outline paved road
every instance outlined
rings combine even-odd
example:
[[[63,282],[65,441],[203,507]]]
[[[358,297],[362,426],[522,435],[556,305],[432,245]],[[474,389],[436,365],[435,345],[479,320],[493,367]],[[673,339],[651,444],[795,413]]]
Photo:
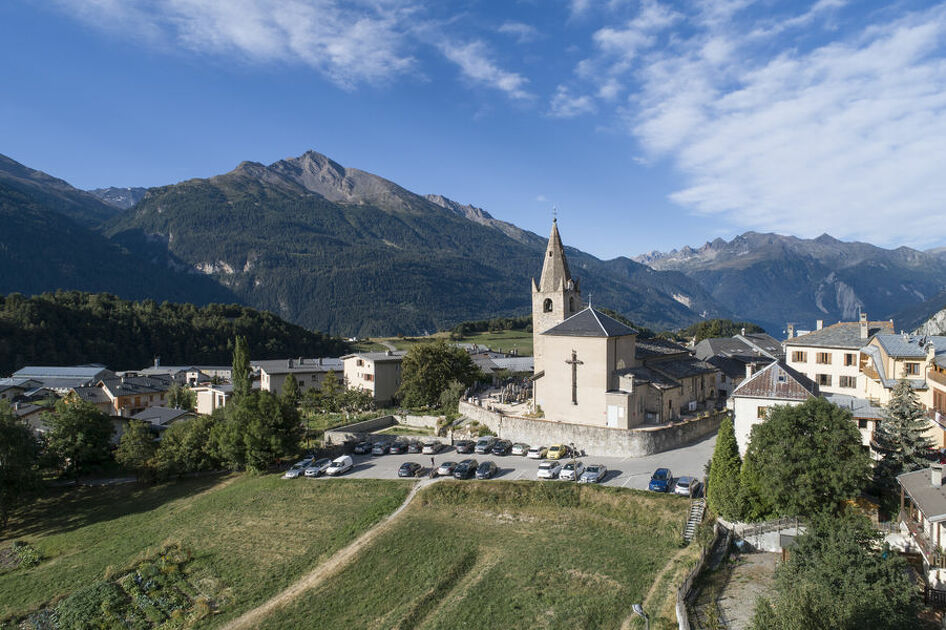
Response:
[[[645,490],[654,470],[659,467],[669,467],[675,478],[686,476],[703,477],[705,463],[711,458],[715,442],[715,436],[688,446],[655,455],[637,458],[585,457],[580,459],[586,464],[596,463],[606,465],[609,472],[604,484]],[[397,471],[402,463],[410,461],[418,462],[425,467],[424,474],[429,470],[431,455],[405,454],[377,456],[354,455],[355,467],[345,477],[391,479],[397,477]],[[445,461],[458,461],[471,457],[481,462],[488,459],[494,461],[500,469],[497,479],[512,480],[537,480],[536,472],[540,461],[518,456],[492,456],[457,454],[452,447],[447,447],[434,457],[437,465]]]

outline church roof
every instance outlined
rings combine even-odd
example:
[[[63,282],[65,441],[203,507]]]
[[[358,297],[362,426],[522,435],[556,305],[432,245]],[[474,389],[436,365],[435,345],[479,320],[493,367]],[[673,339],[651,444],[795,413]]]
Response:
[[[557,226],[557,221],[554,220],[548,243],[538,289],[543,292],[557,291],[566,288],[570,288],[573,283],[562,243]]]
[[[589,306],[550,329],[542,333],[543,335],[562,336],[595,337],[614,337],[630,335],[636,335],[637,331]]]

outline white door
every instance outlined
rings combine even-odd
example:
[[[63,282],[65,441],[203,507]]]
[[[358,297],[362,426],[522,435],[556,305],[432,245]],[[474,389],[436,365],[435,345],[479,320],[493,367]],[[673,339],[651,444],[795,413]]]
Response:
[[[607,406],[607,427],[617,427],[618,423],[619,413],[622,409],[621,407],[612,405]]]

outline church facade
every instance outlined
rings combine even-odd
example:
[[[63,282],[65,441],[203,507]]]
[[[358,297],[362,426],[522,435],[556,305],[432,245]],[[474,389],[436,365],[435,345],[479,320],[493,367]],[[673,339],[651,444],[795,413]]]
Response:
[[[579,281],[571,275],[556,222],[553,222],[540,279],[532,282],[534,365],[534,408],[548,420],[628,430],[646,424],[661,424],[691,412],[715,406],[715,367],[695,358],[683,346],[657,339],[639,339],[638,331],[591,307],[582,305]]]

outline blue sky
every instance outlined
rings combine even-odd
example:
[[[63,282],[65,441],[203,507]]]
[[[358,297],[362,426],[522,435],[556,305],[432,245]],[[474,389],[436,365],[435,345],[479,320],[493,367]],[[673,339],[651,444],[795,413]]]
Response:
[[[518,0],[422,3],[412,0],[14,0],[0,3],[0,152],[80,187],[159,185],[226,172],[245,159],[267,163],[315,149],[348,166],[374,172],[419,193],[437,193],[484,208],[497,217],[544,234],[556,205],[565,242],[605,258],[701,243],[751,230],[863,240],[886,246],[946,246],[946,5],[917,2],[695,0],[671,3],[631,0]]]

